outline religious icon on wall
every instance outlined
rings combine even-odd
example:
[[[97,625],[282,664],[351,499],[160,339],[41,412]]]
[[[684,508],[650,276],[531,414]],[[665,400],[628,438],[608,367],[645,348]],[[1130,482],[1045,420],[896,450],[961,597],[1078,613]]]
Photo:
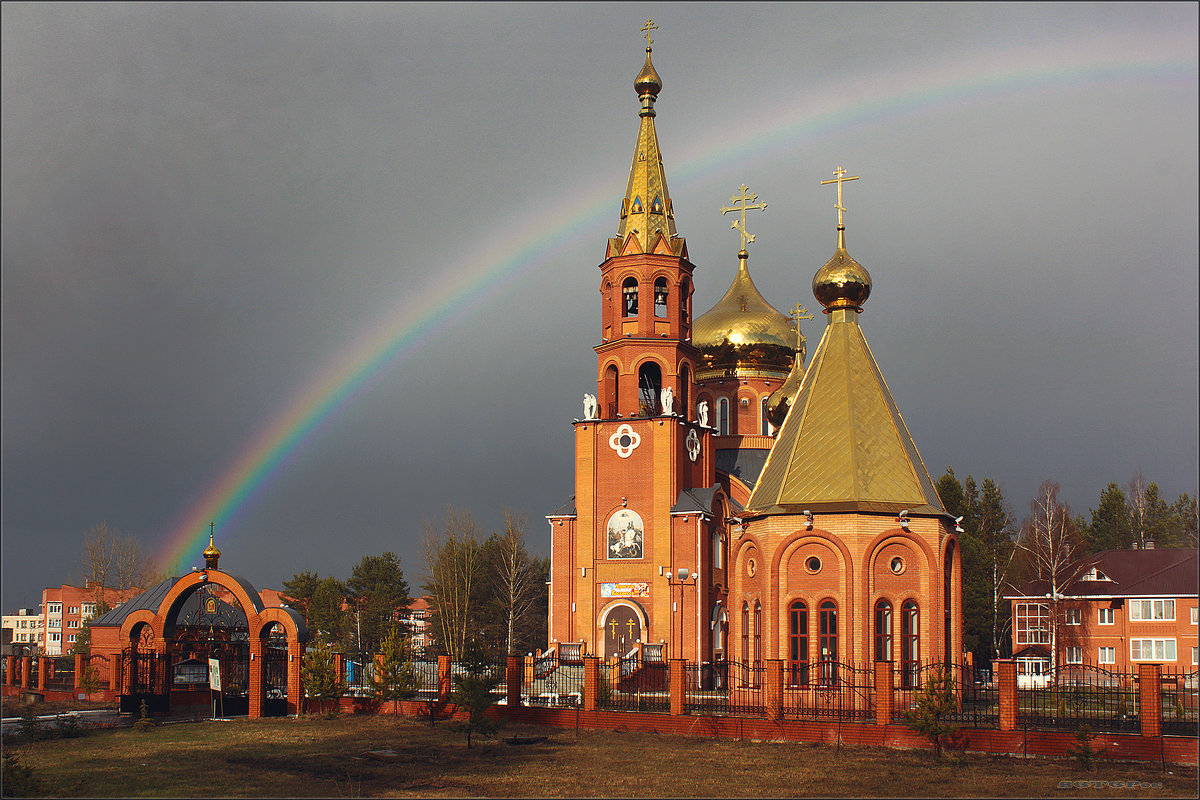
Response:
[[[643,549],[644,528],[640,516],[634,511],[627,509],[621,509],[612,516],[608,524],[608,558],[623,559],[632,559],[643,558]]]

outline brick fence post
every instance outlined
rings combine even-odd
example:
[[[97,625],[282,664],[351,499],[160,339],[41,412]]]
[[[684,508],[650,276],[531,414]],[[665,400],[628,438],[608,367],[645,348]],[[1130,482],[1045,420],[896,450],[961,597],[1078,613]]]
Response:
[[[894,691],[893,664],[889,661],[874,662],[874,684],[873,689],[874,695],[876,724],[882,726],[890,724],[894,711]]]
[[[336,652],[333,654],[334,668],[339,681],[346,681],[345,660],[344,653]]]
[[[16,656],[9,655],[5,657],[5,668],[4,679],[5,685],[16,685],[17,681]]]
[[[1018,719],[1018,698],[1016,674],[1016,662],[1010,659],[993,661],[994,677],[998,689],[999,711],[999,727],[1001,731],[1009,731],[1017,729]]]
[[[288,641],[287,683],[287,713],[299,715],[305,713],[305,700],[302,673],[302,669],[305,652],[305,643],[297,641]]]
[[[110,653],[108,658],[109,672],[109,692],[111,696],[116,697],[122,693],[121,678],[122,680],[121,661],[121,657],[120,653],[112,654]]]
[[[452,661],[450,655],[438,655],[438,701],[443,703],[449,702],[452,689]]]
[[[670,664],[669,684],[670,706],[670,714],[675,715],[684,715],[685,699],[685,661],[681,659],[671,659]]]
[[[265,671],[264,658],[265,649],[263,639],[255,637],[250,639],[249,646],[248,695],[249,702],[248,717],[253,718],[262,718],[265,695],[264,675]]]
[[[37,669],[37,688],[42,691],[46,691],[49,680],[49,676],[52,672],[54,664],[52,659],[47,657],[39,657]]]
[[[83,669],[83,655],[80,653],[74,653],[74,660],[73,691],[77,696],[82,687]]]
[[[26,689],[33,688],[30,684],[31,661],[31,657],[27,656],[22,656],[20,664],[20,679],[19,686]]]
[[[777,659],[770,659],[765,662],[766,671],[764,677],[765,703],[767,718],[773,721],[777,721],[783,718],[783,690],[785,661]],[[729,681],[735,681],[739,679],[734,675],[729,675]]]
[[[584,679],[582,705],[584,711],[595,711],[598,707],[600,684],[600,659],[595,656],[584,656]]]
[[[521,703],[524,666],[524,657],[515,655],[507,656],[506,669],[507,693],[507,704],[510,709],[519,707]]]
[[[1138,664],[1139,688],[1139,710],[1141,726],[1141,736],[1146,737],[1158,737],[1162,735],[1162,713],[1161,690],[1161,664]]]

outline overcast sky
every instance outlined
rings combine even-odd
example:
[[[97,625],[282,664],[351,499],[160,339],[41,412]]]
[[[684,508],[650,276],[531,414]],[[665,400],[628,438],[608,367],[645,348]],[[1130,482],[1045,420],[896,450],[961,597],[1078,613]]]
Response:
[[[663,80],[656,121],[678,225],[696,265],[696,312],[715,304],[733,277],[739,240],[719,209],[744,181],[769,208],[752,219],[751,273],[776,308],[817,307],[809,285],[836,243],[833,188],[818,186],[840,164],[862,179],[845,187],[849,250],[875,280],[860,323],[930,472],[994,477],[1019,519],[1042,478],[1058,479],[1072,508],[1085,514],[1108,481],[1126,482],[1139,470],[1171,500],[1198,487],[1197,5],[1193,4],[713,4],[521,5],[60,4],[4,2],[2,25],[2,608],[37,604],[42,587],[79,579],[81,539],[102,520],[161,554],[179,524],[298,397],[386,329],[401,339],[408,319],[434,318],[318,421],[216,533],[225,568],[269,588],[305,569],[345,577],[361,556],[393,549],[418,584],[422,527],[454,504],[495,529],[506,506],[526,515],[534,549],[547,552],[546,515],[573,494],[572,422],[595,383],[599,271],[633,156],[639,104],[631,83],[642,66],[644,18],[655,19],[654,62]],[[824,319],[804,323],[813,347]]]

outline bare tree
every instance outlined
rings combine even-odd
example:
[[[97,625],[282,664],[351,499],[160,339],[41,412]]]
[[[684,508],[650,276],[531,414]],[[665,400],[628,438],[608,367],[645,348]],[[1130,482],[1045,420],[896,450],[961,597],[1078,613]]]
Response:
[[[1147,496],[1147,483],[1143,474],[1140,470],[1132,477],[1128,486],[1127,499],[1129,503],[1133,532],[1138,542],[1139,549],[1145,549],[1146,520],[1148,503]]]
[[[473,603],[484,555],[484,550],[479,532],[469,512],[459,512],[450,507],[443,526],[432,523],[426,523],[423,547],[428,579],[423,588],[434,600],[434,616],[439,637],[450,656],[458,657],[465,651]]]
[[[1052,669],[1057,677],[1059,617],[1065,590],[1080,576],[1086,564],[1084,558],[1086,546],[1072,519],[1071,508],[1058,500],[1059,484],[1051,480],[1044,480],[1030,504],[1031,515],[1025,522],[1016,546],[1025,558],[1026,578],[1046,586],[1050,610],[1050,642]]]
[[[103,600],[105,588],[111,585],[114,554],[113,543],[117,536],[105,521],[92,526],[85,535],[83,551],[82,576],[85,588],[91,589],[93,600],[98,603]]]
[[[104,601],[106,590],[116,590],[120,601],[125,601],[138,589],[144,589],[155,580],[155,571],[152,563],[145,555],[140,541],[133,536],[123,534],[103,522],[92,526],[85,536],[83,552],[83,579],[86,587],[90,587],[93,599],[99,604]]]
[[[493,589],[504,613],[506,625],[506,652],[510,655],[517,654],[518,627],[537,606],[540,574],[526,549],[524,541],[526,521],[524,516],[505,510],[505,532],[498,540],[497,563],[492,575]]]

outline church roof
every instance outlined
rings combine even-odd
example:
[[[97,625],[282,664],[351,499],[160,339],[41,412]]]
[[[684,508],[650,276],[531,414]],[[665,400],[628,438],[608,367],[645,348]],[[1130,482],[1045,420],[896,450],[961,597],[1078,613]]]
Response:
[[[577,512],[575,502],[575,496],[571,495],[559,508],[547,515],[547,517],[573,517],[577,516]]]
[[[760,449],[740,448],[725,448],[716,450],[715,457],[715,466],[717,470],[737,478],[751,488],[755,485],[761,473],[769,451]]]
[[[752,512],[767,514],[794,513],[801,510],[892,512],[908,509],[911,513],[946,514],[941,501],[851,309],[835,309],[832,315],[747,505]]]
[[[734,368],[741,366],[770,369],[782,373],[791,368],[797,342],[796,323],[769,303],[755,286],[748,269],[748,261],[743,250],[739,255],[739,266],[730,287],[722,298],[709,310],[693,322],[692,344],[702,350],[706,369]]]
[[[634,83],[641,100],[640,125],[626,192],[622,202],[619,225],[616,237],[609,240],[608,257],[630,253],[657,253],[686,257],[685,240],[677,236],[671,203],[654,122],[654,103],[663,85],[651,62],[651,47],[646,47],[646,63]]]

